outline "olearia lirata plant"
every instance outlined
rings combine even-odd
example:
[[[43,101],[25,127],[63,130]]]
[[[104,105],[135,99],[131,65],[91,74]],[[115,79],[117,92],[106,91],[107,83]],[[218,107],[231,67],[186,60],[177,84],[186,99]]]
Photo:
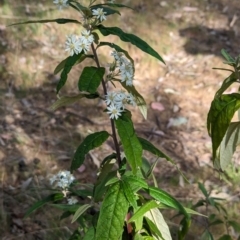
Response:
[[[138,107],[145,118],[147,117],[147,109],[145,100],[134,86],[134,77],[135,71],[134,62],[127,51],[113,43],[100,40],[99,31],[104,36],[116,35],[123,41],[131,44],[160,61],[164,63],[162,57],[150,46],[140,38],[117,27],[107,27],[103,25],[109,15],[121,13],[117,9],[132,8],[113,1],[106,1],[105,3],[95,4],[96,0],[90,0],[88,6],[82,5],[81,1],[69,0],[54,0],[53,2],[61,10],[71,7],[82,17],[76,20],[63,18],[50,20],[29,21],[16,24],[21,24],[55,22],[59,24],[76,23],[80,29],[80,35],[69,32],[65,44],[65,50],[69,56],[60,63],[54,71],[55,74],[60,73],[60,79],[56,88],[57,95],[68,79],[68,75],[72,68],[89,58],[93,60],[95,66],[88,66],[84,67],[79,77],[78,86],[79,94],[73,97],[63,96],[52,105],[53,110],[65,104],[74,102],[82,98],[103,100],[106,107],[104,113],[110,118],[111,133],[104,130],[92,133],[83,140],[75,151],[69,171],[61,171],[49,180],[55,192],[46,198],[35,204],[27,211],[26,216],[46,203],[53,202],[52,206],[58,207],[65,211],[60,219],[72,216],[72,222],[76,222],[80,225],[73,233],[70,239],[96,240],[143,239],[147,240],[154,239],[172,239],[169,228],[164,219],[160,209],[175,209],[182,219],[179,225],[178,239],[184,239],[190,226],[190,214],[198,214],[184,207],[171,195],[156,185],[150,186],[147,181],[150,177],[154,179],[153,170],[157,163],[158,158],[163,158],[170,162],[176,167],[173,160],[144,138],[137,136],[131,117],[131,112],[127,109],[129,105]],[[102,145],[109,137],[113,140],[115,150],[103,159],[98,173],[97,182],[86,185],[78,183],[73,174],[84,162],[86,154],[90,151]],[[112,61],[107,68],[101,67],[97,50],[103,46],[107,46],[112,50],[111,55]],[[152,164],[143,157],[143,150],[147,151],[156,156],[157,160]]]

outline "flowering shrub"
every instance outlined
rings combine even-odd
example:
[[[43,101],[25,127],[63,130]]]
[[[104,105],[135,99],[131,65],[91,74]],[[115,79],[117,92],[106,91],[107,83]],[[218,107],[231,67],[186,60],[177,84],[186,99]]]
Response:
[[[113,35],[117,36],[123,41],[133,45],[164,63],[160,55],[142,39],[133,34],[127,33],[117,27],[105,27],[102,23],[107,20],[109,15],[121,13],[116,9],[130,7],[111,1],[93,5],[97,0],[90,0],[88,6],[83,6],[80,2],[73,0],[54,0],[53,3],[61,10],[71,7],[82,16],[81,21],[65,18],[49,20],[30,21],[18,24],[54,22],[61,24],[74,23],[79,25],[81,29],[80,36],[70,32],[65,43],[65,50],[69,56],[60,63],[54,71],[55,75],[61,71],[59,84],[55,87],[58,94],[66,82],[71,69],[88,58],[92,58],[97,66],[86,66],[80,74],[78,84],[79,96],[67,97],[68,102],[74,102],[83,98],[91,99],[98,98],[104,101],[106,105],[105,111],[110,120],[112,132],[110,133],[104,130],[90,134],[82,141],[76,150],[71,163],[70,171],[61,171],[50,179],[50,183],[55,192],[46,198],[32,206],[25,215],[27,216],[35,210],[47,203],[52,202],[56,205],[60,204],[64,212],[61,218],[72,216],[72,222],[78,221],[79,226],[73,234],[70,239],[99,240],[136,239],[172,239],[169,229],[159,209],[175,209],[182,218],[179,228],[178,235],[179,239],[183,239],[190,226],[190,214],[198,214],[192,210],[185,208],[173,197],[164,190],[148,184],[147,180],[153,176],[153,171],[157,161],[153,165],[143,157],[143,151],[147,151],[159,158],[163,158],[176,166],[172,159],[162,152],[147,140],[137,136],[131,117],[131,112],[126,108],[130,105],[138,107],[145,118],[147,117],[146,103],[144,99],[134,86],[134,62],[126,50],[113,43],[100,41],[98,31],[104,36]],[[108,138],[112,139],[116,150],[101,161],[97,182],[82,186],[72,174],[84,163],[86,154],[93,149],[102,145]],[[103,46],[111,47],[112,62],[105,68],[100,66],[97,50]],[[64,95],[51,108],[56,109],[66,103]],[[116,90],[108,91],[110,83]]]

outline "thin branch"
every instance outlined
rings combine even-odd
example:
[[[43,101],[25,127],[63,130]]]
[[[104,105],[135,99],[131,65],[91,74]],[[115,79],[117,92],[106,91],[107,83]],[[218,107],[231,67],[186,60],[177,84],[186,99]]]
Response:
[[[112,119],[109,120],[111,121],[112,135],[116,151],[118,164],[120,167],[121,162],[121,158],[119,144],[118,144],[116,132],[115,127],[114,120]],[[97,55],[96,50],[93,44],[91,44],[92,52],[93,50],[94,59],[98,68],[100,68],[100,65],[99,60]],[[101,80],[103,81],[101,81],[104,92],[104,95],[107,95],[107,90],[106,85],[104,81],[104,79]]]

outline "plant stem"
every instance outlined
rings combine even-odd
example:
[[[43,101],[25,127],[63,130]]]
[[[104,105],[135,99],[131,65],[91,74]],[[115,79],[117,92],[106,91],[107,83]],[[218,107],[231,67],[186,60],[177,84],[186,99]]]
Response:
[[[121,163],[121,158],[119,144],[118,144],[116,132],[115,127],[114,120],[112,119],[110,119],[112,131],[112,135],[114,143],[117,156],[117,160],[119,167]],[[93,53],[96,64],[99,69],[100,67],[100,65],[99,60],[97,55],[96,50],[92,42],[91,46]],[[104,79],[101,80],[104,93],[104,95],[107,95],[107,90],[106,85],[104,81]]]

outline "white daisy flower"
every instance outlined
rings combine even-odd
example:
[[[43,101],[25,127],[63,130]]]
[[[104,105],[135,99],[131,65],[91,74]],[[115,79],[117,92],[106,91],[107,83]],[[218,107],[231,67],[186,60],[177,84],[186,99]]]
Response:
[[[91,32],[85,29],[84,29],[81,34],[82,34],[80,38],[82,41],[86,41],[89,45],[94,41],[94,37],[91,33]]]
[[[118,119],[119,116],[121,116],[121,112],[122,112],[124,111],[118,108],[113,104],[111,104],[111,105],[107,107],[107,111],[108,109],[107,113],[110,115],[110,119]]]
[[[80,46],[79,46],[82,52],[82,49],[86,55],[87,53],[90,49],[90,45],[89,42],[86,41],[80,38],[79,41],[80,39]]]
[[[63,189],[67,189],[75,179],[75,177],[69,172],[71,171],[60,171],[59,173],[55,175],[51,178],[50,179],[50,183],[52,186],[55,182],[57,186]]]
[[[116,93],[117,92],[108,92],[106,96],[106,97],[105,101],[107,105],[114,104]]]
[[[77,39],[77,36],[73,34],[68,36],[67,35],[67,39],[65,43],[65,51],[68,51],[71,57],[72,56],[75,54],[79,54],[82,50],[80,47],[80,41],[78,37]]]
[[[106,12],[103,12],[103,8],[99,8],[97,9],[93,9],[92,12],[93,16],[96,16],[98,20],[99,19],[102,23],[103,20],[106,20],[106,14],[105,16]]]
[[[68,0],[54,0],[53,3],[57,5],[60,11],[61,10],[64,8],[68,7]]]
[[[79,202],[78,201],[75,197],[71,197],[67,199],[68,203],[68,205],[73,205]]]

